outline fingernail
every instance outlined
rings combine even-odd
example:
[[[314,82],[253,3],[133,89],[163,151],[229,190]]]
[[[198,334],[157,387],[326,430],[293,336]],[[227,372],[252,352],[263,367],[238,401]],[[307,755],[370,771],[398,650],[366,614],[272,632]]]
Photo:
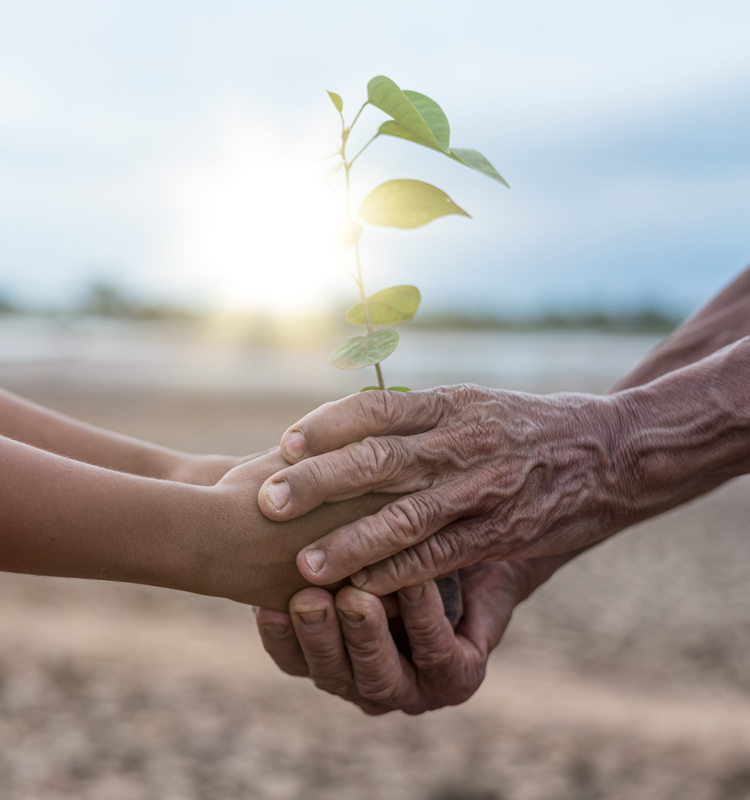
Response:
[[[281,481],[277,482],[271,482],[268,487],[267,492],[268,499],[278,512],[286,506],[290,499],[291,493],[289,485],[286,481]]]
[[[406,587],[399,590],[399,594],[410,604],[414,605],[419,603],[424,595],[425,587],[424,583],[416,586]]]
[[[283,638],[288,632],[288,627],[281,624],[266,624],[260,626],[265,634],[271,638]]]
[[[285,452],[292,458],[298,459],[304,456],[306,452],[306,443],[304,435],[299,431],[293,431],[286,437],[285,444]]]
[[[358,612],[352,611],[346,611],[342,609],[339,609],[340,613],[344,616],[347,621],[352,624],[359,624],[363,622],[365,618],[365,615]]]
[[[314,574],[318,573],[325,563],[325,555],[324,550],[316,549],[306,551],[305,558],[311,570]]]
[[[350,578],[351,583],[357,588],[363,588],[366,584],[369,579],[369,569],[363,569],[353,574]]]
[[[320,627],[325,621],[327,612],[324,608],[323,610],[300,612],[296,612],[303,625],[307,628],[314,629]]]

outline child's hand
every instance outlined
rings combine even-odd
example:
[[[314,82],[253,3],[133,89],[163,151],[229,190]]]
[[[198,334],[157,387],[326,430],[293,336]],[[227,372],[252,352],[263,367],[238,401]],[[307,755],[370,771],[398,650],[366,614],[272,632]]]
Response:
[[[185,454],[180,457],[162,477],[167,480],[198,486],[215,486],[231,469],[268,453],[276,447],[247,456],[193,455]]]

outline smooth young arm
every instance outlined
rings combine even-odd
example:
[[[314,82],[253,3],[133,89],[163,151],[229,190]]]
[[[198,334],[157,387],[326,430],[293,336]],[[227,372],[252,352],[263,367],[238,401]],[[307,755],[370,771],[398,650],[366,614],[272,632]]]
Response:
[[[131,475],[73,460],[6,438],[0,438],[0,570],[52,576],[100,579],[141,583],[225,597],[241,602],[285,609],[292,594],[306,584],[293,562],[299,548],[327,531],[379,508],[386,500],[373,495],[343,504],[328,505],[293,523],[279,525],[264,519],[256,504],[257,491],[264,480],[284,463],[278,451],[256,458],[228,472],[216,486],[197,486]]]
[[[169,479],[202,485],[213,485],[230,469],[248,460],[242,457],[207,455],[191,455],[110,431],[78,421],[0,389],[0,435],[50,452],[93,465],[144,477]]]

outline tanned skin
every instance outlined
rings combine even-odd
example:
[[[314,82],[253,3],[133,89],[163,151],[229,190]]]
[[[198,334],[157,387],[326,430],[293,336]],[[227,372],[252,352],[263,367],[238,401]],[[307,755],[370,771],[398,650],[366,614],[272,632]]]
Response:
[[[320,688],[359,705],[367,714],[381,714],[398,709],[411,714],[463,702],[475,692],[483,680],[488,654],[498,645],[509,623],[514,608],[553,575],[555,571],[588,547],[563,554],[479,564],[460,570],[466,612],[456,632],[447,625],[434,581],[398,592],[396,598],[412,646],[412,662],[399,655],[389,634],[384,605],[374,594],[347,586],[334,597],[328,592],[314,587],[300,591],[292,600],[288,614],[261,609],[256,616],[265,647],[281,669],[290,674],[311,677]],[[709,356],[721,348],[750,335],[750,269],[681,326],[612,389],[612,393],[632,389]],[[393,597],[385,596],[385,604],[393,614]],[[681,400],[682,407],[691,405],[690,393]],[[735,381],[747,380],[748,372],[735,376]],[[691,400],[703,402],[701,392]],[[683,457],[678,446],[677,460]]]
[[[263,481],[285,464],[278,450],[254,457],[192,456],[81,423],[4,392],[0,396],[0,570],[51,576],[90,578],[148,584],[229,598],[241,602],[285,609],[292,594],[307,584],[294,564],[298,549],[331,529],[380,508],[388,499],[374,495],[342,504],[328,504],[301,520],[280,526],[261,515],[255,498]]]

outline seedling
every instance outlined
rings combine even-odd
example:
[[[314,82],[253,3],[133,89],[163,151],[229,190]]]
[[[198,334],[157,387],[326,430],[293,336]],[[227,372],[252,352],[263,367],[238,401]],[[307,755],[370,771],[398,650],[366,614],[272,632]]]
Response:
[[[386,76],[377,76],[368,83],[366,100],[348,127],[343,116],[343,100],[338,94],[328,91],[329,96],[341,119],[341,138],[337,151],[324,159],[337,158],[336,162],[321,175],[336,194],[344,208],[339,220],[338,255],[359,288],[360,302],[346,313],[348,323],[365,327],[366,335],[351,338],[335,349],[330,358],[332,364],[341,369],[351,370],[374,366],[378,385],[365,387],[362,391],[386,389],[381,364],[398,347],[399,335],[390,326],[408,322],[415,316],[421,297],[417,287],[409,285],[394,286],[366,296],[359,249],[359,240],[363,229],[360,223],[408,229],[422,226],[440,217],[448,215],[471,216],[444,192],[431,184],[411,179],[390,180],[378,186],[361,202],[355,218],[351,205],[350,176],[354,164],[366,149],[380,136],[391,136],[429,148],[508,187],[507,183],[484,156],[476,150],[451,148],[449,123],[441,107],[429,97],[414,91],[402,90]],[[351,132],[367,105],[378,108],[389,116],[357,154],[348,160],[346,148]],[[437,581],[448,618],[455,627],[462,614],[461,586],[456,572]],[[409,654],[408,640],[397,620],[391,628],[401,651]],[[343,169],[345,179],[345,197],[341,197],[328,180]],[[353,250],[354,265],[347,264],[345,257]],[[407,387],[390,385],[389,390],[410,391]]]
[[[360,302],[346,313],[348,323],[365,327],[368,333],[350,339],[335,349],[330,358],[332,364],[340,369],[351,370],[374,366],[378,385],[365,387],[362,391],[386,388],[380,363],[395,351],[400,336],[390,326],[410,321],[416,314],[421,298],[418,288],[410,285],[393,286],[367,297],[365,290],[359,248],[362,222],[374,225],[401,228],[417,228],[445,215],[471,216],[444,192],[431,184],[411,179],[388,180],[375,188],[360,204],[355,218],[351,205],[350,174],[355,162],[370,145],[381,136],[391,136],[429,148],[506,186],[506,182],[487,159],[475,149],[451,148],[449,123],[441,107],[429,97],[414,91],[402,90],[386,76],[377,76],[368,83],[366,100],[348,127],[343,116],[343,100],[338,94],[328,91],[329,96],[341,119],[341,138],[337,151],[324,159],[337,158],[336,162],[321,175],[336,194],[345,209],[339,218],[338,255],[359,288]],[[378,108],[390,117],[352,158],[348,159],[346,149],[351,132],[367,105]],[[341,197],[329,180],[343,168],[345,179],[345,196]],[[354,265],[347,264],[345,258],[353,249]],[[390,386],[389,390],[410,391],[404,386]]]

